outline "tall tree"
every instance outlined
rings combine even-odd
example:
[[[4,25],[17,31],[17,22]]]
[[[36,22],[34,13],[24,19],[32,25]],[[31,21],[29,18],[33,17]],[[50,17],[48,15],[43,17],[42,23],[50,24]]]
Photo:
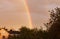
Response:
[[[49,30],[49,35],[50,39],[60,39],[60,8],[56,7],[58,8],[56,8],[49,13],[51,13],[50,16],[51,18],[49,23],[46,24],[51,27],[49,29],[48,32]]]

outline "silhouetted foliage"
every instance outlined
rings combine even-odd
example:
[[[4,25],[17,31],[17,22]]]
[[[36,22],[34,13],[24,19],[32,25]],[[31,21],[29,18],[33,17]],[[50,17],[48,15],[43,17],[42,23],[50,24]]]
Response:
[[[24,27],[22,27],[19,32],[20,32],[20,34],[16,36],[17,35],[11,36],[9,36],[8,39],[47,39],[47,35],[48,36],[46,31],[39,30],[35,29],[31,29]]]
[[[49,28],[48,32],[49,34],[49,38],[47,39],[60,39],[60,8],[56,7],[58,8],[56,8],[53,10],[51,12],[50,16],[51,18],[49,23],[47,23],[47,25]]]
[[[37,33],[37,39],[47,39],[47,37],[48,35],[46,31],[39,30]]]
[[[34,30],[30,30],[29,28],[23,27],[20,29],[20,38],[23,39],[35,39],[34,35],[35,36]]]

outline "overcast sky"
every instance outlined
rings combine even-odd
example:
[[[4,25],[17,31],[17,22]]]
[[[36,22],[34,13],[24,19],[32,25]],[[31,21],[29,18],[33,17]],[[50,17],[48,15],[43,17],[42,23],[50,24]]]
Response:
[[[22,0],[0,0],[0,25],[2,26],[6,26],[6,27],[10,28],[11,27],[15,28],[19,28],[21,26],[28,26],[28,22],[29,22],[27,17],[26,10],[24,4]],[[28,4],[31,16],[33,25],[35,27],[39,27],[43,25],[43,23],[47,22],[47,21],[49,17],[49,12],[47,11],[51,10],[51,9],[56,7],[60,5],[60,1],[58,0],[26,0]],[[9,27],[8,27],[8,26],[9,26]]]

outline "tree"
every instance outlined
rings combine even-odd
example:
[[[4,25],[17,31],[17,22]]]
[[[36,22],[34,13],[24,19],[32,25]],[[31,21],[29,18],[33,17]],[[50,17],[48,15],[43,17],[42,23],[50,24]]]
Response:
[[[47,27],[48,25],[50,27],[48,31],[49,35],[49,39],[60,39],[60,8],[56,7],[58,8],[56,8],[49,13],[51,13],[50,16],[51,18],[49,23],[47,23]]]
[[[35,31],[28,28],[24,27],[23,26],[20,30],[20,39],[34,39],[35,37],[34,38],[35,34],[33,31]]]
[[[31,29],[24,27],[23,26],[20,30],[20,39],[47,39],[47,35],[48,36],[46,31],[40,30],[42,29],[39,30],[35,29]]]

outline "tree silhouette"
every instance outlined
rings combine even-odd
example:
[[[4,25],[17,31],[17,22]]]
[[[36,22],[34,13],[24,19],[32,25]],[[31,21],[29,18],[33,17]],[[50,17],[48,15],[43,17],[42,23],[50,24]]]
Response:
[[[20,39],[33,39],[34,37],[33,38],[34,34],[33,32],[32,34],[32,32],[29,28],[23,27],[20,29]]]
[[[35,29],[31,29],[24,27],[20,28],[20,29],[19,33],[20,31],[19,35],[15,36],[16,35],[10,36],[9,35],[8,39],[47,39],[47,32],[45,31],[40,30],[42,29],[39,30]]]
[[[48,31],[49,35],[49,39],[60,39],[60,8],[56,7],[58,8],[56,8],[49,13],[51,13],[50,16],[51,18],[49,23],[47,23],[47,26],[50,27]]]
[[[20,30],[20,39],[47,39],[47,32],[45,31],[40,30],[42,29],[39,30],[35,29],[31,29],[24,27],[23,26]]]

